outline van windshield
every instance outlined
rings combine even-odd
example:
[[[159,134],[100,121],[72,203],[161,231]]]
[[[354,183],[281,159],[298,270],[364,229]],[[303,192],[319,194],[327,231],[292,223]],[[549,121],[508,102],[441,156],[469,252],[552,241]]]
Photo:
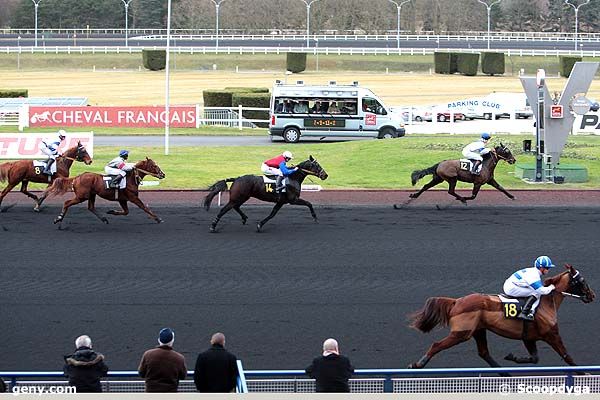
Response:
[[[321,97],[317,98],[311,97],[277,97],[274,102],[273,111],[276,114],[305,114],[332,115],[336,114],[343,115],[357,115],[358,106],[358,102],[356,98],[333,98]]]
[[[362,100],[362,108],[364,112],[368,112],[380,115],[387,115],[387,112],[383,106],[376,100],[372,98],[366,97],[365,96]]]

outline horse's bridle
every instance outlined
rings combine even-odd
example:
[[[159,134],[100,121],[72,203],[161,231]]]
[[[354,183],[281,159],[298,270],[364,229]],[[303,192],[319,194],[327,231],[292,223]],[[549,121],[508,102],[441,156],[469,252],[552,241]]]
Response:
[[[138,171],[139,171],[147,175],[152,176],[159,179],[161,178],[156,174],[149,171],[147,171],[138,167],[134,167],[135,170]]]
[[[75,158],[70,157],[66,156],[63,155],[62,157],[69,160],[74,161],[82,162],[84,161],[83,158],[82,150],[84,149],[83,146],[79,145],[77,148],[77,154]]]
[[[501,160],[508,161],[508,157],[505,157],[499,154],[496,150],[495,148],[492,152],[492,154],[494,154],[497,158]]]
[[[319,179],[322,172],[323,172],[323,168],[319,166],[319,170],[320,171],[316,172],[302,168],[299,168],[300,171],[302,171],[308,175],[312,175],[318,177]],[[316,162],[314,161],[309,161],[313,164]]]

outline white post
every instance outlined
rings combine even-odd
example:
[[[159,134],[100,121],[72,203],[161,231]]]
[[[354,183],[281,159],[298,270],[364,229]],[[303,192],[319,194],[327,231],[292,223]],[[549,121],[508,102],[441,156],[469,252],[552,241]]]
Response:
[[[125,9],[125,46],[128,47],[128,12],[129,4],[134,0],[121,0],[124,5]]]
[[[242,106],[240,103],[238,106],[238,127],[240,131],[244,129],[243,128]]]
[[[219,44],[219,21],[220,5],[224,0],[210,0],[215,4],[216,16],[215,39],[215,47],[218,48]]]
[[[497,0],[493,1],[489,4],[482,0],[477,1],[487,7],[487,47],[488,51],[490,49],[491,29],[491,8],[495,5],[501,1],[502,0]]]
[[[397,10],[397,47],[399,50],[400,46],[400,29],[401,13],[401,9],[403,5],[407,3],[412,0],[404,0],[399,3],[395,0],[388,0],[396,6]]]
[[[575,45],[574,47],[577,52],[578,48],[578,14],[579,8],[583,6],[588,4],[591,0],[586,0],[585,2],[580,4],[576,6],[576,5],[569,2],[571,0],[564,0],[564,3],[569,6],[573,8],[575,12],[575,36],[574,41]]]
[[[38,7],[41,0],[32,0],[33,4],[34,2],[35,16],[35,23],[34,21],[35,27],[35,37],[34,46],[37,47],[38,45]]]
[[[170,111],[170,70],[169,66],[170,58],[170,37],[171,15],[171,0],[168,0],[167,7],[167,37],[166,52],[165,85],[165,139],[164,143],[165,147],[165,155],[169,155],[169,145]]]

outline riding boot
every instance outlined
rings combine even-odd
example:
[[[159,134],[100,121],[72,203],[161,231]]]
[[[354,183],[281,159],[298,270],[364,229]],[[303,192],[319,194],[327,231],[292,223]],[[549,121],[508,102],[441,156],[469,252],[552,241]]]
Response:
[[[284,187],[283,183],[284,177],[279,175],[276,180],[276,193],[281,193]]]
[[[49,158],[46,163],[46,166],[43,172],[45,174],[52,175],[51,172],[51,167],[55,161],[53,158]]]
[[[113,176],[111,181],[110,183],[110,187],[117,187],[118,189],[122,176],[120,175],[116,175],[114,176]]]
[[[534,319],[534,314],[532,310],[533,305],[537,299],[535,296],[529,296],[526,301],[522,309],[520,314],[518,316],[519,319],[521,319],[529,321],[533,321]]]
[[[473,164],[472,168],[471,173],[475,175],[480,175],[480,173],[478,170],[478,168],[481,163],[482,162],[478,160],[474,160],[472,164]]]

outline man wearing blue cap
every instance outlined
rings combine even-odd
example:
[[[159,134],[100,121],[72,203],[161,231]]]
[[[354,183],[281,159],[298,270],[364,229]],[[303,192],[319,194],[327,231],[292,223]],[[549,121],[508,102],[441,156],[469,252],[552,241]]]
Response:
[[[126,162],[128,158],[129,152],[128,150],[121,150],[118,156],[109,162],[105,167],[105,173],[113,178],[110,183],[110,187],[118,187],[116,185],[123,186],[119,188],[125,188],[124,184],[119,184],[124,176],[125,177],[127,172],[133,170],[135,164]]]
[[[485,132],[481,134],[481,138],[477,140],[464,147],[462,153],[464,157],[472,161],[472,166],[471,173],[475,175],[480,175],[480,166],[483,160],[482,156],[490,152],[492,150],[485,147],[488,143],[491,138],[491,134]]]
[[[145,379],[145,386],[146,392],[157,392],[161,393],[172,392],[177,392],[179,381],[184,379],[187,375],[187,369],[184,356],[173,350],[174,336],[173,330],[169,328],[163,328],[159,333],[158,341],[160,345],[145,352],[141,360],[138,370],[139,375]]]

